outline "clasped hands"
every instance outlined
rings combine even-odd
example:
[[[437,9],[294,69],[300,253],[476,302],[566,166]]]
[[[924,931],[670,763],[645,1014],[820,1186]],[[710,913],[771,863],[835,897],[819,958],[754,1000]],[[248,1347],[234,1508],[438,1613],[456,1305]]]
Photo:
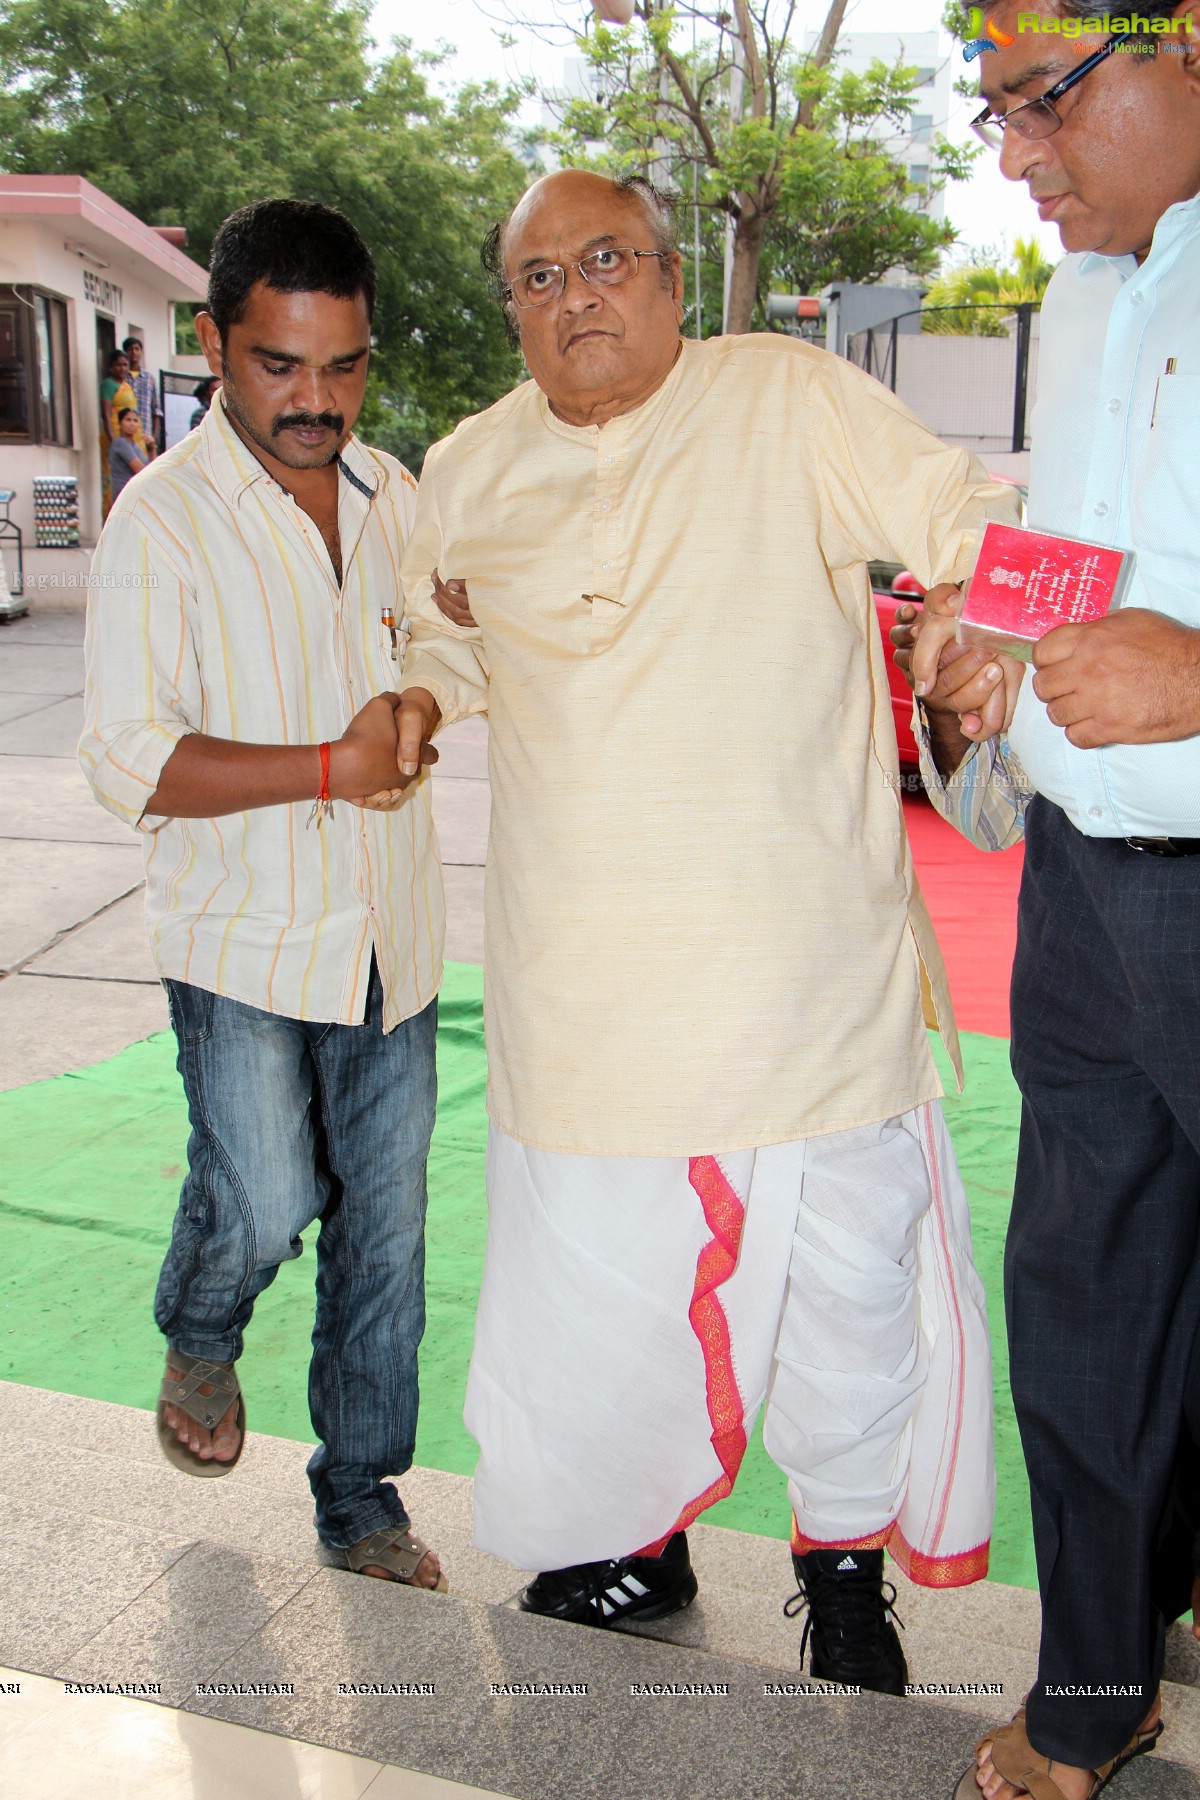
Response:
[[[381,695],[359,714],[348,730],[347,737],[373,708],[381,708],[373,722],[377,737],[376,748],[390,754],[397,772],[394,781],[356,802],[369,810],[390,811],[398,807],[420,767],[438,762],[438,752],[429,741],[442,717],[439,706],[427,689],[413,688],[400,695]],[[476,624],[469,610],[466,582],[455,579],[443,581],[436,569],[432,576],[436,603],[450,622],[464,629]],[[391,722],[385,718],[381,704],[391,705]]]
[[[389,811],[398,807],[420,767],[438,762],[438,750],[428,741],[440,720],[440,711],[431,694],[420,688],[398,694],[391,692],[378,695],[359,711],[331,751],[331,794],[352,796],[352,803],[368,810]]]
[[[1033,647],[1033,690],[1046,705],[1049,718],[1076,748],[1173,741],[1200,733],[1200,631],[1145,608],[1126,608],[1086,624],[1056,626]],[[922,612],[908,604],[899,608],[890,634],[897,662],[930,714],[953,719],[963,739],[983,743],[1010,726],[1026,667],[1021,660],[957,641],[956,626],[962,590],[946,583],[928,591]]]

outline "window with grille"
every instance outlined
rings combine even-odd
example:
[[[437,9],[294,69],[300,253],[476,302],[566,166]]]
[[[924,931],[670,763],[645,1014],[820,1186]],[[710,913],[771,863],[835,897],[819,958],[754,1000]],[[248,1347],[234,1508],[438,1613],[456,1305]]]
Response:
[[[0,286],[0,440],[69,446],[73,442],[70,394],[70,372],[66,302],[57,297],[26,286]]]

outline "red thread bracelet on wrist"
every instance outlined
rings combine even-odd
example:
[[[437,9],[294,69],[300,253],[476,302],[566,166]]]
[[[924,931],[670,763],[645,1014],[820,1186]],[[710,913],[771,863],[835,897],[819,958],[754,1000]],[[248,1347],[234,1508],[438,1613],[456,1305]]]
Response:
[[[315,819],[319,828],[325,817],[333,815],[333,805],[330,794],[331,743],[326,740],[318,746],[320,762],[320,784],[305,826],[311,825]]]

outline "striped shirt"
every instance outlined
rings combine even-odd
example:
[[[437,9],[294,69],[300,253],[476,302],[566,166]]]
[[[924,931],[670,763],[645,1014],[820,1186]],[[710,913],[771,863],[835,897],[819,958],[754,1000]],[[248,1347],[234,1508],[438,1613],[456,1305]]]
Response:
[[[295,1019],[355,1023],[364,1017],[372,949],[379,961],[388,1029],[424,1008],[440,984],[444,906],[427,771],[392,815],[338,803],[320,828],[306,826],[311,802],[264,807],[215,819],[166,819],[145,813],[164,766],[179,740],[191,731],[254,744],[311,744],[336,739],[367,700],[400,680],[382,610],[398,606],[398,564],[415,505],[415,482],[397,461],[349,439],[340,458],[339,521],[344,578],[340,591],[319,529],[237,437],[217,400],[199,429],[151,465],[116,501],[95,552],[86,642],[87,683],[80,763],[100,803],[144,834],[147,920],[159,973]]]
[[[127,379],[134,392],[139,417],[147,438],[152,437],[155,418],[160,414],[159,385],[156,377],[149,369],[131,372]]]
[[[1006,735],[979,746],[972,746],[957,769],[946,778],[941,775],[934,760],[929,734],[919,707],[914,707],[913,731],[919,750],[921,772],[929,798],[940,813],[977,847],[988,851],[1006,849],[1023,840],[1026,808],[1033,791]]]

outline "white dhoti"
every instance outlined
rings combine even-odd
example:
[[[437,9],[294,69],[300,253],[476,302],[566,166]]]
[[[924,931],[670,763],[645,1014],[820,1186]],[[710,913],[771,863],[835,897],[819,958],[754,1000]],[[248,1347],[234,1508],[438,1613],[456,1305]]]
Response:
[[[481,1448],[474,1488],[476,1545],[525,1569],[547,1569],[656,1549],[732,1489],[750,1431],[765,1400],[764,1445],[787,1477],[795,1548],[886,1546],[915,1582],[957,1586],[985,1576],[994,1498],[991,1369],[983,1291],[972,1265],[967,1204],[939,1106],[931,1104],[878,1124],[753,1151],[688,1159],[583,1156],[537,1151],[490,1127],[488,1241],[465,1418]]]

